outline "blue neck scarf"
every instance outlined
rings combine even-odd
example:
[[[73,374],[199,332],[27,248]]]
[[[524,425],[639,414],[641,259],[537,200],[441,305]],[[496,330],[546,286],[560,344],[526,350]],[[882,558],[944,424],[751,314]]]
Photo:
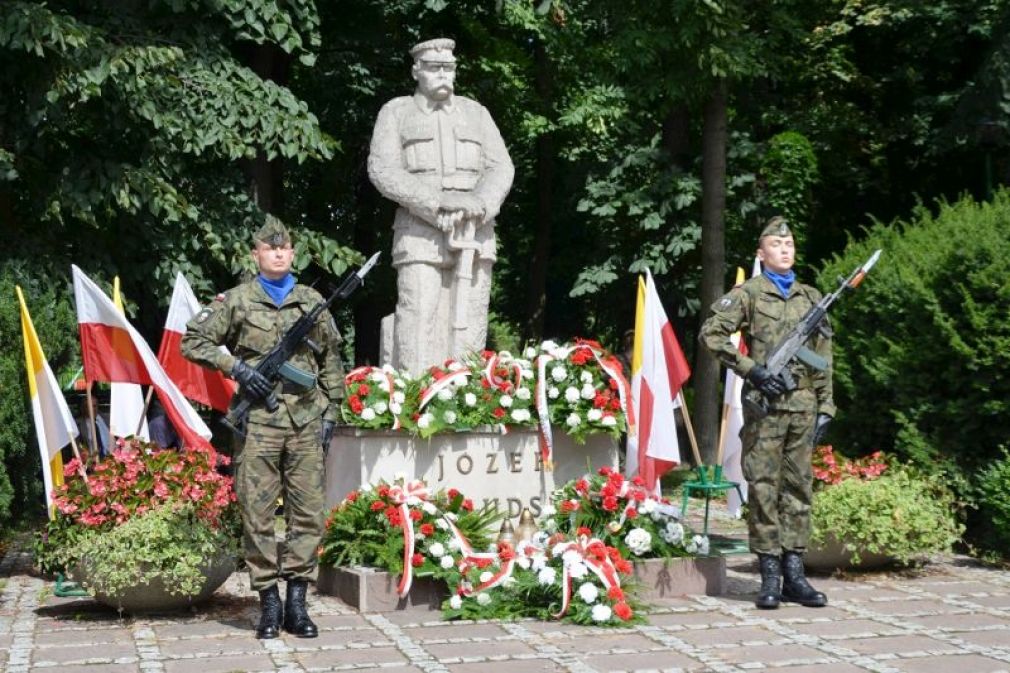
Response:
[[[274,302],[277,306],[281,306],[283,302],[293,289],[296,282],[294,277],[290,272],[280,279],[276,280],[272,280],[265,277],[261,274],[258,274],[257,278],[261,286]]]
[[[790,290],[795,280],[795,272],[791,269],[782,275],[765,269],[762,274],[773,283],[781,293],[783,297],[788,298]]]

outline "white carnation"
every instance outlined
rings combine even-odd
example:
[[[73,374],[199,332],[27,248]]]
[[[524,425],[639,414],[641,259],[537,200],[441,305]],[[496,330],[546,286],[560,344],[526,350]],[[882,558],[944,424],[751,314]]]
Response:
[[[537,350],[532,347],[527,347],[523,352],[524,357],[528,359],[534,359],[537,355]]]
[[[517,422],[521,423],[530,420],[531,416],[529,409],[513,409],[511,413],[511,417]]]
[[[372,407],[376,414],[382,414],[386,412],[389,406],[383,401],[377,401]]]
[[[442,519],[437,519],[435,522],[435,526],[441,530],[447,530],[449,526],[447,522]],[[450,549],[452,545],[452,541],[450,541]]]
[[[560,390],[556,387],[552,386],[548,388],[547,394],[548,398],[553,399],[557,399],[560,395]]]
[[[392,402],[394,402],[399,405],[402,405],[405,401],[405,394],[401,391],[394,391],[391,397]]]
[[[523,401],[531,399],[531,392],[529,388],[521,387],[516,390],[515,397]]]
[[[453,395],[451,388],[445,387],[440,390],[437,394],[438,399],[445,401],[450,400]]]
[[[569,426],[573,428],[581,424],[581,418],[578,413],[573,412],[567,417],[565,422]]]
[[[680,544],[684,538],[684,528],[680,523],[673,521],[669,521],[660,531],[660,535],[668,544],[675,545]]]
[[[602,425],[607,427],[611,427],[616,426],[617,422],[616,418],[612,415],[605,415],[601,421]]]
[[[432,415],[429,413],[425,413],[420,416],[417,421],[417,427],[423,429],[429,427],[433,419]]]
[[[368,378],[373,382],[382,383],[386,381],[386,375],[381,371],[374,371],[370,373]]]
[[[443,545],[439,542],[434,542],[429,548],[429,553],[432,557],[437,558],[442,558],[445,554],[445,549]]]
[[[587,412],[586,416],[588,421],[593,422],[600,421],[603,415],[602,411],[597,408],[592,408]]]
[[[534,374],[533,370],[525,367],[521,369],[522,379],[525,380],[531,380],[534,378]]]
[[[603,622],[607,621],[611,618],[612,612],[610,607],[601,603],[593,606],[591,613],[592,619],[597,622]]]
[[[700,535],[694,535],[689,543],[685,547],[686,551],[691,554],[708,555],[709,551],[709,541],[707,537]]]
[[[551,585],[555,583],[556,577],[556,572],[554,568],[548,566],[540,569],[537,576],[539,584],[544,585]]]
[[[362,411],[360,415],[363,421],[370,421],[375,419],[376,415],[375,410],[369,407],[365,407]]]
[[[549,352],[558,349],[558,344],[552,340],[546,340],[541,343],[541,349],[546,352]]]
[[[587,582],[580,585],[578,591],[580,597],[585,603],[589,604],[593,603],[597,600],[599,593],[598,588],[592,582]]]
[[[398,379],[394,379],[394,383],[395,387],[399,388],[403,388],[407,385],[403,379],[397,378]]]
[[[513,402],[512,397],[506,394],[501,396],[499,400],[500,406],[507,408],[512,406]]]
[[[448,545],[449,550],[458,551],[461,549],[459,541],[455,537],[449,538]]]
[[[557,528],[557,523],[555,519],[551,518],[544,521],[544,527],[546,531],[553,533]]]
[[[626,535],[624,540],[630,551],[636,555],[640,556],[648,552],[651,548],[652,543],[650,533],[642,528],[634,528]]]
[[[455,561],[451,555],[446,554],[440,558],[440,566],[444,569],[451,569],[454,565]]]
[[[531,569],[538,572],[546,567],[547,567],[547,557],[543,554],[537,554],[531,557],[530,563]]]
[[[491,602],[492,598],[490,594],[485,592],[481,592],[476,597],[477,603],[482,606],[486,606]]]
[[[574,579],[580,579],[589,573],[589,568],[581,559],[569,565],[568,568],[569,575]]]
[[[477,402],[477,396],[473,393],[466,393],[464,397],[464,401],[467,406],[471,407],[475,406]]]
[[[557,511],[555,507],[551,504],[547,504],[542,507],[541,512],[541,517],[546,518],[552,517],[556,515]]]
[[[567,370],[562,366],[558,365],[551,368],[551,377],[556,381],[560,382],[564,380],[567,376]]]
[[[483,571],[479,576],[479,582],[482,584],[489,582],[493,578],[493,574],[489,571]]]
[[[437,507],[432,503],[428,501],[422,501],[421,506],[424,512],[430,515],[435,515],[438,511]]]
[[[390,402],[389,407],[390,412],[394,415],[399,415],[402,410],[402,405],[398,403],[394,402]]]
[[[641,514],[649,514],[655,510],[657,502],[655,498],[647,497],[644,501],[640,502],[638,509]]]
[[[579,390],[576,388],[571,386],[566,389],[564,394],[565,396],[565,400],[570,403],[574,403],[578,401],[580,396]]]
[[[515,561],[518,566],[523,569],[526,570],[530,569],[531,565],[531,559],[528,557],[520,556]]]
[[[462,598],[459,594],[454,594],[449,600],[449,604],[451,609],[458,610],[462,607]]]
[[[580,381],[583,383],[593,383],[593,378],[592,374],[588,371],[583,371],[580,375]]]
[[[446,423],[451,424],[455,423],[457,419],[457,415],[455,411],[451,410],[446,410],[443,415],[443,418]]]
[[[596,395],[596,391],[595,387],[591,384],[587,383],[588,384],[584,384],[581,390],[581,397],[586,400],[590,400],[594,399]]]

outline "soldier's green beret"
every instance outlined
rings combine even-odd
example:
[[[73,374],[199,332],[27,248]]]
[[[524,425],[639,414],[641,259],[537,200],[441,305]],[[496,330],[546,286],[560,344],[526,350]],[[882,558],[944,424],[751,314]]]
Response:
[[[255,242],[262,242],[272,246],[280,246],[291,243],[291,238],[287,229],[281,221],[272,215],[267,214],[264,225],[254,235]]]
[[[759,240],[765,237],[770,236],[788,237],[793,235],[784,217],[776,216],[770,219],[761,233]]]

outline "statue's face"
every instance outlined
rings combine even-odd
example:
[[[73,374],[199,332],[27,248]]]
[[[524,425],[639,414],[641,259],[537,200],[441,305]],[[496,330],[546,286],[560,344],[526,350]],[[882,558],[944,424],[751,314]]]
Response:
[[[423,95],[432,100],[443,101],[449,98],[453,93],[456,70],[456,65],[454,61],[429,61],[423,60],[415,63],[412,70],[413,76],[418,84],[418,88]]]

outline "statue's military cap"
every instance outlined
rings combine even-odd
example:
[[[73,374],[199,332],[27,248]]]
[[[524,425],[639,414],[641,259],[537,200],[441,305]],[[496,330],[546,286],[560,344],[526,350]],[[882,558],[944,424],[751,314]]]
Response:
[[[264,224],[254,235],[255,242],[262,242],[272,246],[279,246],[291,243],[291,237],[286,227],[279,219],[267,213]]]
[[[410,49],[410,54],[416,60],[438,62],[455,62],[455,57],[453,53],[455,46],[455,41],[448,38],[437,38],[418,43]]]
[[[788,237],[793,235],[785,218],[776,215],[769,220],[760,235],[759,240],[765,237],[770,236]]]

